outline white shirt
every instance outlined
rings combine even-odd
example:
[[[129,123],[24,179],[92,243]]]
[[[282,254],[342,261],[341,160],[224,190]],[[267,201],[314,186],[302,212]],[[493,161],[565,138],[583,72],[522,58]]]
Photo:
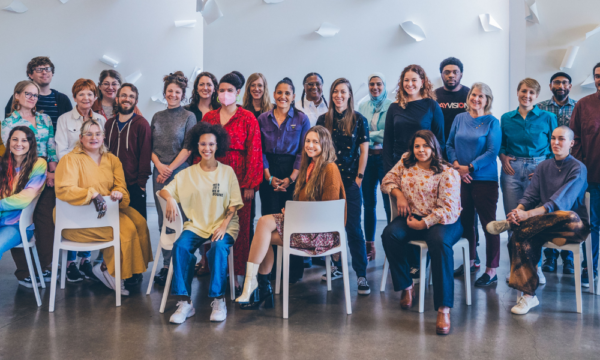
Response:
[[[328,108],[323,99],[319,105],[320,106],[315,106],[314,102],[307,100],[305,95],[304,100],[304,108],[302,105],[302,101],[297,101],[295,105],[297,109],[303,112],[308,116],[310,123],[311,128],[316,125],[317,120],[319,116],[327,112]]]
[[[56,150],[57,156],[59,160],[65,155],[72,151],[79,138],[81,127],[83,123],[83,116],[79,114],[79,113],[76,107],[71,111],[60,116],[57,121],[57,128],[55,134]],[[103,132],[106,121],[106,119],[101,115],[92,111],[91,115],[93,119],[98,121],[102,127]]]

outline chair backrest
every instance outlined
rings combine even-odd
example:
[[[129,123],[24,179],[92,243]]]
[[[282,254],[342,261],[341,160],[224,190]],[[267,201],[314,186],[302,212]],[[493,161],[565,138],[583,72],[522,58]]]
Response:
[[[390,193],[389,197],[391,213],[391,217],[390,222],[394,220],[398,215],[398,211],[395,200]]]
[[[38,194],[33,200],[26,208],[21,211],[19,222],[19,227],[20,233],[23,239],[27,239],[26,234],[26,230],[33,222],[33,214],[39,199],[40,194]]]
[[[590,194],[591,193],[587,192],[585,194],[585,205],[587,209],[588,214],[588,218],[591,223],[590,206]]]
[[[93,202],[88,205],[80,206],[71,205],[57,198],[56,203],[55,238],[59,240],[63,229],[75,229],[88,228],[109,227],[113,227],[113,239],[119,239],[119,233],[120,229],[119,222],[119,202],[111,200],[110,196],[104,196],[107,206],[107,210],[105,216],[99,219]]]
[[[289,244],[289,235],[296,233],[308,233],[345,232],[345,199],[340,200],[307,202],[309,201],[287,201],[285,210],[284,243]]]
[[[166,244],[174,244],[179,237],[183,231],[183,221],[181,212],[178,206],[176,207],[177,215],[174,222],[169,221],[166,216],[166,211],[167,205],[166,200],[162,198],[159,194],[160,190],[156,192],[156,196],[159,202],[163,215],[163,224],[160,237],[161,243]],[[167,227],[175,231],[173,234],[167,234],[166,232]]]

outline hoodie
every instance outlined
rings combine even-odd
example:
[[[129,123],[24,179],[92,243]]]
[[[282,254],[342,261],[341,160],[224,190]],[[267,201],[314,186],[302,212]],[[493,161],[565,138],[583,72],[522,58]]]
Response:
[[[128,123],[119,132],[118,121],[119,115],[108,120],[105,125],[105,142],[110,152],[118,157],[122,164],[127,184],[129,186],[136,184],[141,188],[146,188],[146,184],[151,174],[151,158],[152,150],[151,129],[147,120],[140,115],[134,114]]]

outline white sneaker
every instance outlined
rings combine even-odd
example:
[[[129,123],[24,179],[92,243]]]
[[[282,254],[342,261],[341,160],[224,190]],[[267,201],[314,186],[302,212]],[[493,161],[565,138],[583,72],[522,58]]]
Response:
[[[106,286],[110,289],[115,290],[116,286],[115,278],[111,276],[107,270],[101,270],[101,264],[98,264],[93,267],[92,271],[95,276]],[[124,286],[124,280],[121,280],[121,296],[129,296],[129,292]]]
[[[537,274],[539,278],[539,285],[543,285],[547,283],[546,278],[543,272],[541,267],[538,266],[537,270]]]
[[[219,322],[223,321],[225,320],[227,316],[227,312],[226,303],[224,298],[220,299],[215,299],[212,301],[211,306],[213,309],[210,317],[210,321]]]
[[[510,270],[509,272],[506,276],[506,283],[508,284],[509,283],[510,275]]]
[[[179,301],[177,304],[178,309],[170,318],[170,323],[180,324],[186,321],[186,319],[194,315],[195,315],[195,310],[192,303],[188,303],[187,301]]]
[[[486,229],[490,234],[497,235],[501,234],[503,232],[510,230],[510,224],[509,222],[505,220],[500,220],[502,221],[494,221],[490,222],[487,224]]]
[[[539,305],[539,301],[537,297],[538,296],[533,296],[533,297],[526,295],[520,297],[518,303],[510,311],[514,314],[522,315],[528,313],[529,310],[534,307]]]

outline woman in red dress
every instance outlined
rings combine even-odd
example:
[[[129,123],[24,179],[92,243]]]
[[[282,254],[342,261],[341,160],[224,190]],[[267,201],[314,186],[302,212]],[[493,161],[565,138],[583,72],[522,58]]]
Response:
[[[249,253],[249,242],[251,204],[255,194],[263,178],[263,170],[261,136],[259,125],[252,112],[244,109],[236,104],[236,98],[244,84],[245,80],[241,73],[234,71],[224,76],[220,81],[218,91],[218,96],[221,108],[208,112],[201,121],[213,124],[219,124],[223,126],[230,136],[231,142],[230,148],[225,156],[216,160],[233,168],[237,176],[245,205],[238,211],[240,231],[234,246],[235,275],[245,275],[246,263]]]

